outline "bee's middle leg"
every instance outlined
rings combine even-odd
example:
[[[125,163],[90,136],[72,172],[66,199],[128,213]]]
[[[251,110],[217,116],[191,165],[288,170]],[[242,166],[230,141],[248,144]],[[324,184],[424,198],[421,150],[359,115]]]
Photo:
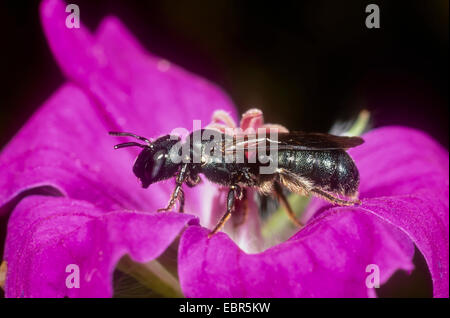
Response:
[[[224,214],[215,227],[208,235],[208,238],[210,238],[222,228],[231,216],[231,214],[233,211],[235,206],[235,202],[236,198],[238,198],[242,196],[242,190],[239,186],[235,185],[234,185],[230,187],[227,197],[227,212]]]
[[[180,190],[178,198],[179,204],[179,208],[178,212],[180,213],[184,213],[185,196],[184,193],[183,189],[180,186]]]

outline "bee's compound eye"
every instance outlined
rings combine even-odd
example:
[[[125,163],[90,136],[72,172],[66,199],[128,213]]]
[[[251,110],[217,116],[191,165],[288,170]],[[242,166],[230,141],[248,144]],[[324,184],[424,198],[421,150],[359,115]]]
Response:
[[[158,152],[156,153],[154,158],[156,162],[157,161],[161,160],[165,157],[165,153],[161,151],[162,152]]]
[[[151,179],[153,179],[159,174],[162,167],[165,161],[166,157],[166,152],[164,151],[159,151],[155,153],[153,157],[153,163],[150,168],[151,168]]]

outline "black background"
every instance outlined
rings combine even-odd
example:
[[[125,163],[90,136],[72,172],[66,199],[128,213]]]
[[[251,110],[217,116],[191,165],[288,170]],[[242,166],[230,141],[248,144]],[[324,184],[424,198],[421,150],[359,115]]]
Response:
[[[371,110],[375,127],[392,124],[412,126],[427,132],[448,148],[448,1],[323,1],[251,2],[222,0],[206,1],[94,1],[78,0],[71,2],[79,5],[81,21],[93,30],[104,16],[111,14],[118,16],[148,50],[207,78],[221,86],[230,95],[241,112],[251,107],[263,109],[267,121],[282,124],[292,130],[327,131],[335,121],[352,119],[363,107]],[[0,5],[2,42],[0,65],[1,74],[0,147],[8,141],[38,107],[65,80],[52,57],[41,28],[38,12],[39,1],[3,1]],[[381,14],[381,29],[367,29],[365,25],[365,7],[370,3],[379,4]]]

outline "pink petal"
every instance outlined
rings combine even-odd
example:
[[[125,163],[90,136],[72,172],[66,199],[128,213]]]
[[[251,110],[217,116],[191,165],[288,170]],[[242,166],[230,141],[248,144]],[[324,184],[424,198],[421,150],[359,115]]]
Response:
[[[168,246],[189,221],[193,220],[193,216],[176,213],[147,213],[123,210],[105,212],[88,203],[64,198],[53,198],[37,196],[31,196],[23,200],[16,208],[9,221],[5,258],[8,268],[5,291],[7,297],[112,297],[113,270],[121,257],[127,254],[135,261],[144,263],[157,258]],[[65,281],[72,272],[66,272],[66,267],[72,263],[78,266],[80,279],[79,288],[68,288]]]
[[[367,214],[358,213],[358,211],[346,210],[345,213],[323,215],[321,219],[310,225],[290,240],[258,254],[247,254],[242,251],[225,235],[221,233],[208,240],[206,236],[207,232],[199,227],[191,227],[186,230],[181,239],[179,257],[179,273],[182,290],[187,297],[365,297],[369,295],[365,282],[367,276],[366,269],[369,264],[377,264],[380,269],[382,283],[393,273],[393,268],[412,269],[411,261],[414,251],[413,246],[394,228],[390,227]]]
[[[63,26],[66,16],[64,3],[58,0],[47,0],[42,3],[41,10],[43,27],[53,53],[61,68],[68,78],[78,83],[97,99],[99,110],[112,129],[132,130],[138,134],[151,137],[169,133],[174,128],[182,127],[192,130],[193,120],[201,120],[205,126],[211,119],[214,110],[222,109],[235,115],[236,113],[228,97],[210,83],[160,58],[148,54],[137,41],[116,18],[110,17],[103,20],[94,38],[83,25],[78,29],[70,29]]]
[[[18,197],[23,191],[43,186],[52,186],[64,195],[74,199],[87,201],[93,203],[98,207],[107,210],[122,208],[142,209],[152,211],[165,201],[154,202],[156,197],[164,195],[162,189],[153,188],[153,195],[142,189],[131,171],[134,153],[124,151],[114,151],[113,146],[117,141],[107,135],[108,127],[99,119],[94,103],[87,94],[72,84],[66,84],[59,89],[33,116],[2,152],[0,158],[0,204],[3,205]]]
[[[398,127],[386,127],[368,133],[364,138],[366,142],[361,146],[350,151],[360,170],[361,180],[360,190],[362,198],[377,198],[371,204],[363,204],[365,208],[406,233],[423,255],[428,265],[433,283],[433,293],[435,297],[448,297],[449,293],[449,163],[448,152],[426,135],[416,130]],[[327,204],[315,199],[311,204],[307,218],[311,216],[315,211],[327,209]]]

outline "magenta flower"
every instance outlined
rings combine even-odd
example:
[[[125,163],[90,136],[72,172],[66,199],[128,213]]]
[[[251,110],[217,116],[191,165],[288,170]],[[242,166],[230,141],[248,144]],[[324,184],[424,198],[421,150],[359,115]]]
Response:
[[[115,18],[105,18],[93,36],[85,28],[71,29],[65,27],[65,5],[57,0],[42,2],[41,11],[43,26],[51,48],[67,80],[33,116],[0,153],[0,214],[9,216],[3,260],[7,267],[5,289],[6,297],[110,297],[113,293],[113,272],[120,258],[127,254],[134,262],[145,263],[158,258],[177,237],[181,235],[178,251],[178,273],[181,292],[188,297],[359,297],[376,296],[376,291],[366,284],[368,265],[377,265],[382,285],[398,270],[413,271],[414,245],[423,254],[432,277],[434,297],[449,297],[449,153],[423,133],[409,128],[391,127],[376,129],[365,136],[365,144],[350,151],[361,173],[360,197],[363,205],[352,207],[334,207],[320,200],[313,200],[304,215],[305,227],[288,240],[264,250],[258,234],[259,224],[255,207],[251,207],[248,223],[230,238],[231,232],[219,233],[208,240],[207,234],[219,211],[225,211],[221,190],[207,182],[192,189],[186,188],[186,214],[155,212],[165,206],[173,186],[172,182],[155,184],[144,191],[130,170],[138,149],[114,151],[112,147],[117,141],[106,134],[110,131],[131,131],[147,137],[157,137],[179,127],[191,128],[194,118],[208,124],[214,111],[221,108],[237,119],[236,111],[228,97],[211,84],[163,60],[148,54]],[[66,268],[71,264],[79,266],[80,288],[68,288]]]

